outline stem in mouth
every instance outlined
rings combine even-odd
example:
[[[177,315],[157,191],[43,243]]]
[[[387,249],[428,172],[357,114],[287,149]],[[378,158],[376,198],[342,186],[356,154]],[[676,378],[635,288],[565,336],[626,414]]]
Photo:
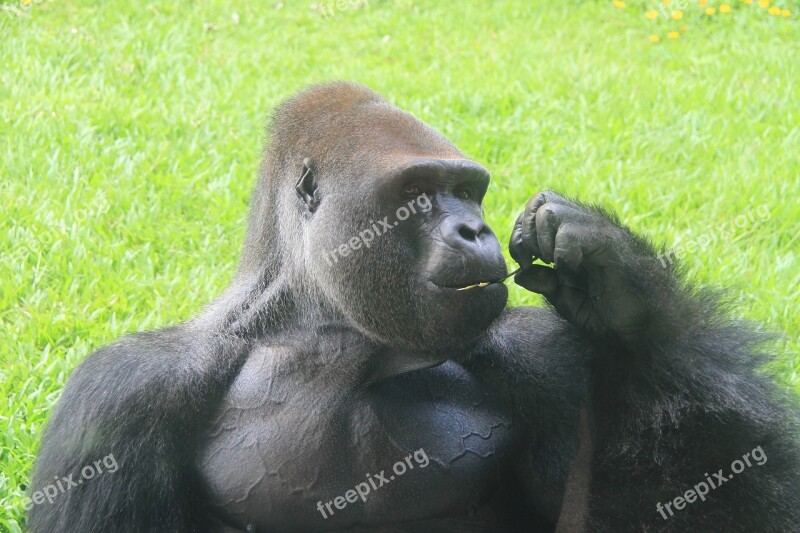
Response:
[[[458,291],[469,290],[474,288],[478,288],[485,287],[491,284],[504,282],[507,279],[521,271],[523,267],[520,267],[515,270],[511,272],[504,277],[494,281],[485,281],[477,283],[456,289]]]

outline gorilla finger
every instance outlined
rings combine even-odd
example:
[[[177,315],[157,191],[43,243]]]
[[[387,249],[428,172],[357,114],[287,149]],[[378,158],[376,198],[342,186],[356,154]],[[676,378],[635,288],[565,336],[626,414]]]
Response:
[[[520,214],[515,223],[509,242],[509,251],[513,259],[522,266],[528,266],[532,261],[533,252],[527,247],[526,247],[522,238],[522,220],[524,215]]]
[[[537,194],[537,196],[541,195],[544,199],[544,203],[548,203],[562,205],[568,207],[574,208],[578,208],[579,206],[573,202],[569,200],[563,196],[553,191],[544,191]]]
[[[580,239],[570,230],[570,224],[565,224],[560,227],[556,234],[553,258],[556,268],[571,273],[576,272],[583,262],[583,251],[580,243]]]
[[[547,297],[553,296],[556,292],[558,288],[558,275],[554,269],[540,265],[534,265],[515,275],[514,279],[515,283],[530,291],[539,293]]]
[[[522,242],[526,248],[530,249],[534,256],[540,257],[539,249],[536,234],[536,223],[535,219],[538,209],[543,203],[543,194],[539,193],[528,202],[522,215],[521,226],[521,236]]]
[[[547,203],[548,195],[553,194],[548,191],[543,191],[536,194],[527,201],[523,214],[522,221],[523,229],[528,229],[533,232],[530,226],[533,224],[536,213],[541,206]],[[531,235],[523,234],[523,238],[528,238],[534,234],[532,232]]]
[[[540,206],[545,204],[547,201],[546,191],[543,191],[536,194],[530,198],[526,204],[524,213],[527,219],[534,215],[537,210]]]
[[[583,221],[585,217],[582,211],[578,207],[567,204],[551,203],[549,202],[538,209],[535,222],[536,226],[536,233],[538,244],[538,248],[541,254],[537,256],[547,263],[554,263],[555,241],[557,235],[565,225],[570,224],[574,221]]]
[[[536,238],[540,254],[538,255],[545,263],[552,263],[555,244],[555,238],[560,222],[559,218],[555,212],[557,206],[552,204],[546,204],[538,209],[535,218],[535,226]]]

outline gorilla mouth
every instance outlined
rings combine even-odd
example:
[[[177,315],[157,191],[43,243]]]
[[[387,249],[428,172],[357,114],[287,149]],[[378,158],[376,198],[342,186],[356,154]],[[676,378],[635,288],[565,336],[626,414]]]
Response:
[[[494,283],[500,283],[504,280],[500,280],[498,281],[488,281],[480,282],[473,284],[461,287],[452,287],[456,289],[454,290],[461,291],[468,290],[476,288],[480,288],[485,287]]]
[[[443,288],[447,288],[454,289],[458,291],[462,291],[486,287],[493,284],[502,283],[509,278],[513,276],[522,270],[521,267],[509,273],[505,276],[497,280],[489,281],[481,281],[465,285],[447,286]]]

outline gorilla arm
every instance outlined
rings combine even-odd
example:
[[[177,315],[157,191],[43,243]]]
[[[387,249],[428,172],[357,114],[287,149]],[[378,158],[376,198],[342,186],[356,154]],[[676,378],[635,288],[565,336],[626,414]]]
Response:
[[[213,338],[193,330],[190,323],[156,332],[131,335],[100,349],[84,361],[71,376],[46,429],[37,459],[32,491],[42,490],[60,480],[70,479],[76,484],[50,502],[46,501],[31,507],[28,526],[33,533],[76,531],[91,533],[103,531],[181,531],[202,530],[209,524],[203,514],[194,510],[207,508],[198,503],[199,495],[189,488],[199,486],[189,478],[194,454],[192,444],[247,353],[243,342]],[[112,454],[119,469],[94,475],[90,480],[82,481],[81,470]]]
[[[790,530],[800,521],[800,458],[797,435],[797,404],[759,370],[771,358],[758,349],[766,338],[744,323],[726,318],[716,294],[688,287],[676,271],[663,267],[648,243],[625,228],[604,211],[576,204],[548,191],[532,198],[518,219],[511,240],[511,254],[521,265],[530,265],[534,257],[556,266],[527,266],[515,279],[519,285],[544,295],[569,326],[540,313],[538,322],[530,312],[526,323],[518,313],[506,313],[493,328],[495,368],[518,368],[503,373],[516,384],[518,398],[528,399],[529,419],[553,417],[542,436],[556,435],[553,447],[573,433],[571,450],[575,450],[577,384],[581,382],[585,365],[593,445],[590,507],[587,527],[591,530],[647,529],[694,530]],[[731,476],[733,463],[760,446],[767,460]],[[540,446],[532,452],[531,465],[550,452]],[[695,485],[714,482],[701,501]],[[526,344],[524,339],[544,327],[545,335]],[[552,403],[562,397],[565,406],[559,413]],[[521,363],[519,351],[528,349],[528,363]],[[574,378],[568,381],[563,374],[571,365]],[[565,359],[569,361],[543,363],[544,358]],[[584,363],[574,360],[577,352]]]

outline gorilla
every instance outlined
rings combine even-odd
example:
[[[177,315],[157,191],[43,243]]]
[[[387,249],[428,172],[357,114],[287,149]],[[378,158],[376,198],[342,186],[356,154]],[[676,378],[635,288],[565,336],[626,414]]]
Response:
[[[29,528],[35,532],[181,531],[252,532],[315,531],[786,531],[800,528],[800,454],[797,403],[763,371],[770,359],[761,330],[731,317],[718,292],[696,287],[675,267],[658,262],[657,249],[607,211],[545,190],[527,201],[513,228],[509,252],[521,268],[513,281],[545,297],[548,306],[507,308],[506,267],[497,238],[484,220],[481,206],[490,174],[433,129],[361,85],[339,82],[314,86],[282,103],[270,121],[267,147],[253,194],[248,230],[237,273],[228,288],[197,317],[174,327],[127,336],[93,353],[71,375],[44,433],[32,485]]]

